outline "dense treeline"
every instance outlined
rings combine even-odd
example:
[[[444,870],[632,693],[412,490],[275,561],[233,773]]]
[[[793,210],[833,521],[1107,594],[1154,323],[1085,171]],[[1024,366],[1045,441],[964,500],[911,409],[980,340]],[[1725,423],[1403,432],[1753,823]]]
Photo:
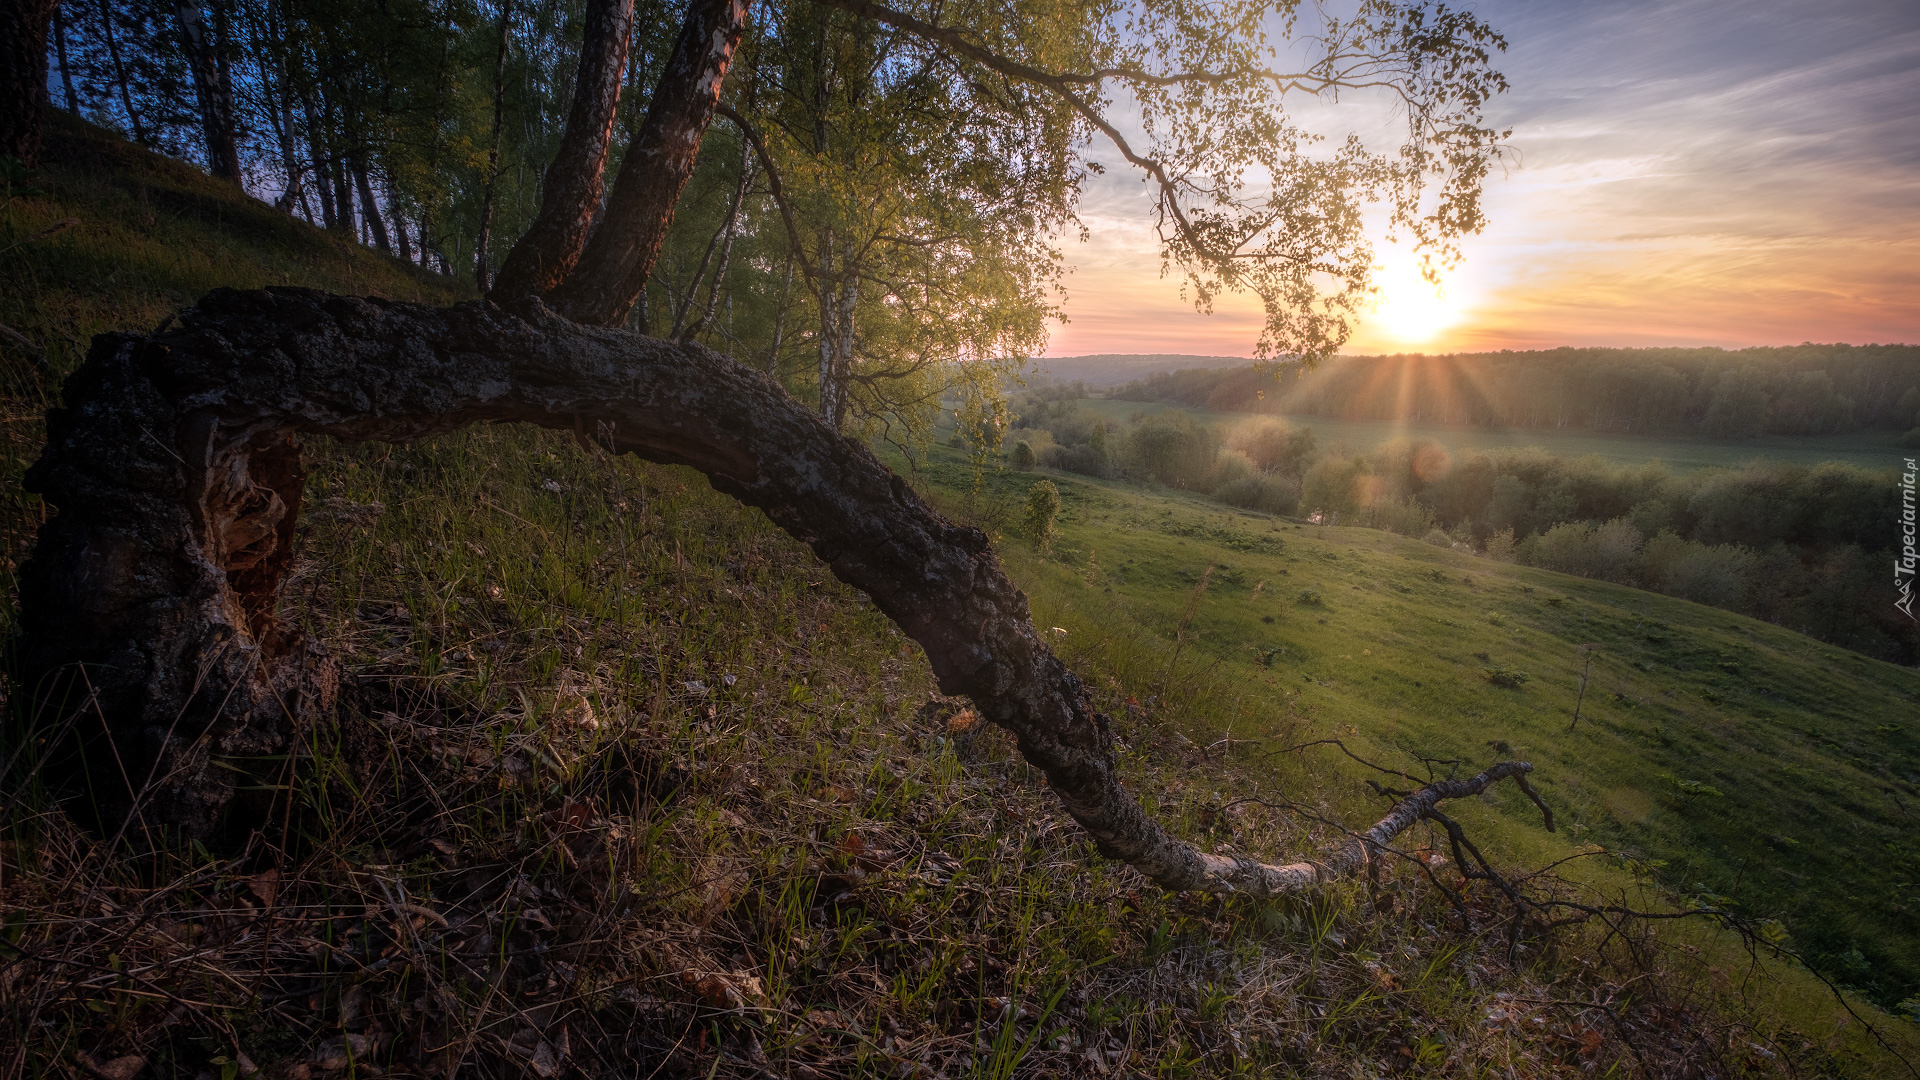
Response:
[[[734,52],[718,121],[698,141],[698,162],[627,324],[661,336],[702,341],[767,370],[850,429],[901,435],[924,430],[942,394],[957,392],[991,415],[1001,375],[1042,346],[1056,264],[1047,240],[1072,209],[1076,170],[1062,105],[1029,88],[990,88],[947,77],[948,58],[845,12],[805,4],[758,11]],[[581,0],[236,0],[145,7],[72,0],[56,7],[47,43],[50,101],[151,149],[195,162],[313,225],[487,290],[539,214],[574,106],[591,3]],[[613,114],[609,177],[641,132],[688,6],[671,0],[635,0]]]
[[[1115,398],[1138,401],[1172,400],[1217,411],[1282,413],[1356,419],[1410,419],[1461,425],[1644,433],[1685,430],[1725,438],[1831,434],[1859,428],[1901,431],[1920,428],[1920,345],[1807,345],[1730,351],[1710,348],[1574,349],[1522,352],[1344,357],[1309,372],[1292,365],[1185,370],[1157,373],[1112,391]]]
[[[1436,443],[1399,441],[1362,453],[1325,451],[1309,429],[1262,417],[1214,426],[1173,411],[1135,413],[1126,423],[1104,419],[1075,404],[1081,387],[1043,387],[1020,398],[1012,437],[1012,461],[1103,477],[1120,477],[1201,492],[1234,506],[1321,521],[1381,528],[1486,555],[1659,591],[1751,615],[1872,656],[1905,663],[1920,661],[1920,631],[1896,609],[1892,573],[1900,493],[1890,474],[1838,463],[1809,466],[1770,462],[1676,474],[1659,465],[1616,466],[1597,458],[1567,459],[1533,448],[1453,456]]]

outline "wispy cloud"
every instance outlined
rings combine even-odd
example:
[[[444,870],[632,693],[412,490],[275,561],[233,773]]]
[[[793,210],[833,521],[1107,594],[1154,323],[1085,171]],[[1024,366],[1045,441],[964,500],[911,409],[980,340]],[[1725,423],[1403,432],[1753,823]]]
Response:
[[[1515,87],[1499,104],[1498,122],[1514,128],[1515,161],[1488,185],[1492,227],[1469,243],[1469,264],[1448,289],[1470,315],[1425,348],[1539,347],[1563,344],[1775,344],[1805,340],[1920,341],[1920,7],[1904,0],[1866,0],[1812,5],[1781,0],[1665,0],[1549,4],[1499,0],[1475,6],[1513,42],[1503,64]],[[1088,194],[1089,245],[1070,245],[1070,324],[1056,336],[1053,354],[1105,351],[1247,353],[1257,333],[1258,309],[1246,301],[1225,304],[1208,320],[1179,300],[1177,279],[1161,279],[1143,192],[1117,172]],[[1363,326],[1355,350],[1408,348]]]

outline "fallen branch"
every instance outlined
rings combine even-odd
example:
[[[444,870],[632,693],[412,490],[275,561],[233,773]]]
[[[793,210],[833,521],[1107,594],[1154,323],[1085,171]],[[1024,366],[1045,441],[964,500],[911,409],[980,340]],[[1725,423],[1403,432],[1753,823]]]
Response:
[[[154,816],[196,834],[210,831],[235,782],[219,757],[282,753],[295,727],[331,710],[337,670],[325,651],[278,615],[303,485],[295,435],[403,442],[483,422],[523,422],[562,430],[603,432],[611,449],[699,470],[720,490],[764,511],[923,646],[943,692],[969,696],[983,716],[1008,730],[1103,854],[1129,863],[1163,888],[1267,896],[1301,891],[1366,866],[1377,851],[1444,800],[1476,795],[1505,778],[1526,786],[1527,762],[1503,762],[1470,779],[1433,781],[1399,802],[1381,822],[1322,861],[1277,866],[1207,854],[1173,838],[1120,785],[1107,724],[1078,680],[1034,631],[1025,595],[1004,575],[984,532],[945,520],[861,444],[845,439],[763,374],[702,347],[565,321],[536,300],[438,309],[291,289],[211,293],[165,334],[100,336],[49,418],[49,448],[26,482],[58,509],[21,574],[21,660],[30,686],[81,663],[98,691],[107,733],[79,755],[98,791],[113,784],[115,754],[128,758],[128,775],[161,777],[161,791],[123,793],[122,808],[144,801]]]

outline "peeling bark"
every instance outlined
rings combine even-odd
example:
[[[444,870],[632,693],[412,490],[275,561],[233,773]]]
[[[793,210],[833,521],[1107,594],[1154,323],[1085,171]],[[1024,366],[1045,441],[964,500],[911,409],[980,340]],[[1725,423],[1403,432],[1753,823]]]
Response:
[[[572,274],[549,295],[553,308],[574,322],[602,326],[623,326],[646,284],[669,229],[679,196],[695,167],[702,137],[714,114],[735,49],[746,27],[747,0],[696,0],[690,7],[673,51],[658,82],[644,122],[627,149],[606,209]]]
[[[580,259],[601,202],[607,156],[623,82],[633,25],[633,0],[590,0],[587,9],[574,98],[560,148],[546,171],[539,214],[505,259],[489,295],[499,304],[529,296],[544,296],[560,285]]]
[[[1271,895],[1301,890],[1368,864],[1381,846],[1437,805],[1531,771],[1527,763],[1505,762],[1470,780],[1435,782],[1401,801],[1382,823],[1321,862],[1274,866],[1204,854],[1170,836],[1120,787],[1107,726],[1077,679],[1034,632],[1025,597],[1003,573],[983,532],[945,520],[862,445],[843,437],[764,374],[700,346],[567,322],[533,298],[505,308],[483,302],[439,309],[289,289],[214,292],[181,315],[179,329],[153,337],[102,335],[65,389],[65,408],[49,414],[49,446],[27,482],[58,510],[21,573],[21,666],[31,681],[83,665],[111,740],[91,762],[96,793],[111,759],[132,777],[155,775],[150,817],[204,833],[231,788],[220,755],[270,752],[301,722],[330,708],[336,672],[321,650],[276,616],[301,494],[296,435],[402,442],[488,421],[601,432],[615,450],[701,470],[717,489],[763,510],[922,645],[943,691],[970,697],[982,715],[1006,728],[1105,855],[1127,861],[1164,888]]]

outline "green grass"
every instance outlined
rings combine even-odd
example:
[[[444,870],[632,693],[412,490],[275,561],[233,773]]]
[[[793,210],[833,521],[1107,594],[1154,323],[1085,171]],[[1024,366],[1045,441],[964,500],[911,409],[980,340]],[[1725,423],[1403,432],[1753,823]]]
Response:
[[[1897,465],[1902,454],[1898,432],[1867,432],[1830,436],[1772,436],[1735,440],[1539,429],[1494,430],[1417,422],[1367,421],[1300,415],[1283,417],[1291,424],[1312,429],[1323,447],[1347,446],[1362,451],[1398,439],[1429,439],[1455,454],[1537,446],[1555,455],[1571,458],[1595,455],[1616,464],[1633,465],[1658,461],[1677,471],[1709,467],[1737,468],[1759,458],[1805,464],[1836,461],[1877,469]],[[1176,410],[1204,422],[1228,424],[1248,418],[1254,414],[1222,413],[1169,403],[1148,403],[1085,398],[1080,405],[1099,415],[1122,420],[1138,411]]]
[[[302,224],[186,164],[153,154],[58,110],[48,110],[42,165],[25,191],[0,190],[0,322],[32,343],[37,357],[11,343],[0,343],[0,398],[6,402],[7,422],[0,429],[0,530],[0,573],[9,577],[31,536],[17,525],[38,515],[32,500],[24,500],[17,481],[44,441],[39,416],[56,398],[59,378],[79,364],[93,335],[110,331],[150,332],[174,312],[216,287],[251,288],[288,284],[427,303],[448,303],[470,295],[464,285],[376,253],[341,237]]]
[[[1920,673],[1845,652],[1755,620],[1656,594],[1484,559],[1374,530],[1315,527],[1221,508],[1197,499],[1049,472],[1064,500],[1052,561],[1010,545],[1009,561],[1034,597],[1037,621],[1098,640],[1126,623],[1181,649],[1179,663],[1136,674],[1174,702],[1194,671],[1245,689],[1234,739],[1352,737],[1369,757],[1416,772],[1423,761],[1452,760],[1462,772],[1507,757],[1528,759],[1565,829],[1549,838],[1518,791],[1502,790],[1481,817],[1506,856],[1524,861],[1565,857],[1589,842],[1635,854],[1675,896],[1726,896],[1755,917],[1783,919],[1796,944],[1830,976],[1892,1005],[1920,991],[1920,843],[1914,840],[1920,804]],[[1570,731],[1586,643],[1598,646],[1578,725]],[[961,462],[939,450],[928,473],[958,489]],[[1012,503],[1037,476],[1006,473],[992,481]]]
[[[484,428],[401,447],[308,444],[309,495],[287,607],[343,662],[346,690],[337,717],[276,758],[225,760],[248,778],[231,835],[215,845],[112,850],[9,777],[0,829],[0,1077],[75,1074],[79,1056],[141,1055],[151,1075],[372,1074],[526,1075],[557,1061],[590,1076],[1343,1076],[1904,1075],[1801,973],[1763,959],[1748,966],[1709,928],[1508,935],[1498,899],[1476,890],[1459,911],[1406,864],[1288,903],[1164,895],[1093,851],[1006,738],[935,698],[925,660],[866,600],[837,583],[804,547],[687,472],[592,454],[551,433]],[[1340,838],[1312,816],[1225,805],[1245,793],[1285,794],[1357,823],[1380,810],[1337,756],[1263,756],[1264,744],[1337,731],[1385,756],[1514,738],[1539,760],[1553,800],[1588,832],[1549,837],[1504,793],[1459,813],[1502,865],[1537,865],[1596,835],[1581,746],[1631,750],[1630,709],[1556,743],[1559,637],[1584,606],[1534,613],[1508,586],[1562,580],[1347,531],[1313,535],[1180,500],[1065,479],[1060,558],[1039,560],[1011,539],[1002,553],[1113,722],[1127,783],[1173,828],[1199,844],[1271,859],[1307,856]],[[88,333],[148,328],[205,287],[283,282],[439,301],[462,291],[283,219],[182,167],[77,129],[57,132],[41,196],[8,204],[14,239],[70,216],[90,223],[12,250],[0,315],[65,369]],[[7,354],[7,481],[36,451],[51,375]],[[1000,475],[978,494],[949,454],[920,474],[941,503],[992,527],[1032,478]],[[1474,685],[1462,649],[1500,645],[1491,660],[1531,675],[1505,698]],[[11,482],[1,511],[12,558],[30,541],[40,509]],[[1641,904],[1640,863],[1584,871]],[[1836,709],[1859,707],[1848,666],[1883,667],[1834,654]],[[1623,677],[1628,687],[1690,686],[1691,669]],[[1655,789],[1651,840],[1678,836]],[[1669,665],[1694,663],[1679,629],[1666,642]],[[1742,798],[1715,771],[1675,774]],[[1588,582],[1551,586],[1583,605]],[[1429,629],[1414,609],[1461,624]]]

